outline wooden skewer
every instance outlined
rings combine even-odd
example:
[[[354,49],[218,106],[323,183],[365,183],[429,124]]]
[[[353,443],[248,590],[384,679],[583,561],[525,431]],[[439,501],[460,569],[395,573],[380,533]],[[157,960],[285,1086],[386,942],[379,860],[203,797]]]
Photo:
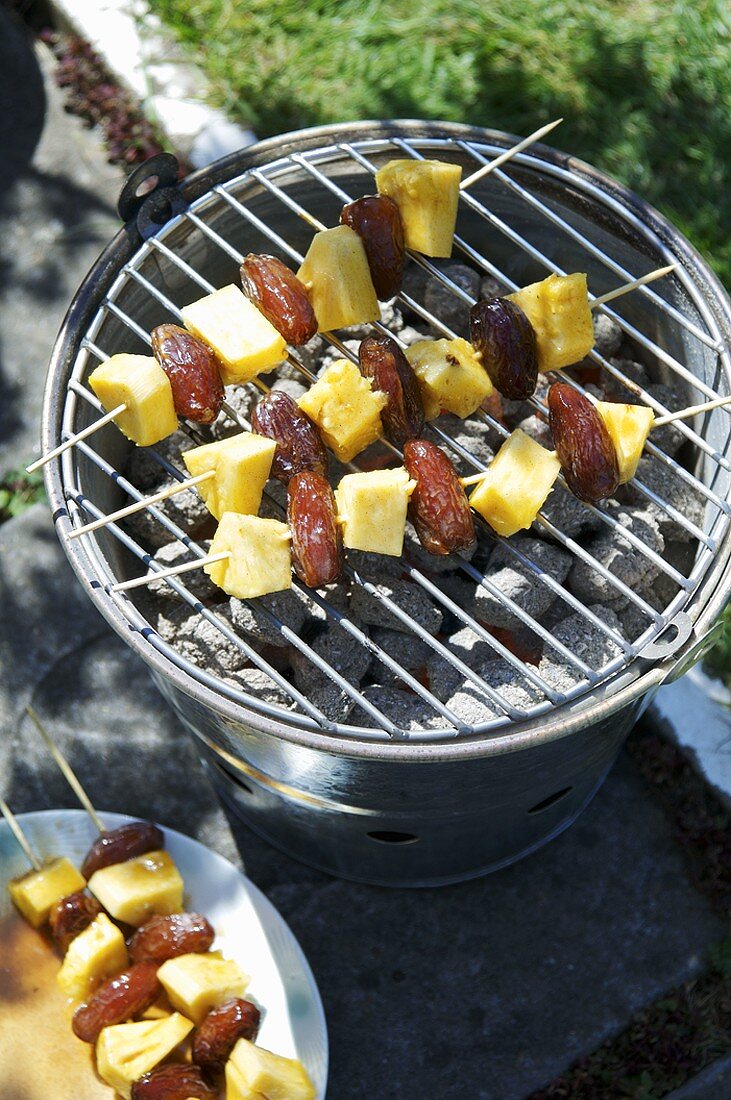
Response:
[[[139,577],[115,584],[111,588],[111,592],[120,592],[147,585],[156,581],[194,570],[215,562],[229,559],[232,554],[228,551],[221,552],[203,557],[191,562],[149,573]]]
[[[655,419],[652,426],[653,429],[672,423],[679,420],[690,418],[700,413],[731,404],[731,396],[727,396],[696,405],[688,407],[678,412],[672,413]]]
[[[42,867],[41,863],[35,855],[29,842],[15,816],[5,800],[0,797],[0,810],[7,823],[23,851],[26,857],[34,870],[40,871]]]
[[[470,175],[460,183],[460,191],[465,189],[497,168],[527,147],[539,140],[558,126],[564,119],[559,118],[541,127],[509,149]]]
[[[41,457],[25,469],[29,474],[34,472],[61,454],[100,429],[110,422],[118,415],[126,410],[127,406],[124,402],[84,429],[70,437],[62,443]]]
[[[89,815],[97,829],[102,833],[106,831],[105,827],[83,787],[69,764],[58,748],[33,707],[28,705],[26,711],[38,730],[67,781],[77,796],[83,807]]]
[[[674,263],[662,268],[652,271],[645,275],[591,300],[590,305],[591,310],[595,310],[607,302],[624,295],[639,287],[663,277],[673,271],[677,268],[677,264]]]
[[[215,476],[216,470],[210,470],[168,487],[149,497],[143,499],[73,530],[69,535],[69,539],[74,539],[143,510]]]

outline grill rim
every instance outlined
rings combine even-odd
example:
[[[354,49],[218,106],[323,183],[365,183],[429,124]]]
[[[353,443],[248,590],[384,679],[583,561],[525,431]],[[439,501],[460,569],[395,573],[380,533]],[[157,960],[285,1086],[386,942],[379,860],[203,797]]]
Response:
[[[70,523],[62,482],[60,460],[54,460],[43,473],[57,535],[84,589],[108,622],[157,673],[172,679],[180,690],[204,705],[223,714],[228,722],[244,731],[246,727],[320,750],[329,748],[349,756],[405,760],[427,758],[432,761],[497,754],[527,748],[571,734],[625,706],[636,697],[656,687],[702,645],[726,599],[725,593],[731,584],[731,539],[728,535],[691,598],[689,609],[694,628],[689,640],[667,659],[638,672],[641,655],[573,702],[556,705],[547,714],[511,723],[508,731],[429,741],[359,739],[356,733],[345,738],[330,729],[309,729],[269,718],[209,689],[165,657],[104,593],[89,556],[79,542],[69,543],[62,519]],[[504,132],[459,124],[418,120],[371,121],[309,128],[270,138],[215,162],[184,180],[179,187],[188,203],[242,173],[284,157],[340,142],[401,138],[409,140],[433,139],[482,143],[508,148],[519,139]],[[68,377],[86,330],[122,267],[133,257],[141,242],[135,226],[128,223],[114,236],[83,281],[68,310],[52,352],[44,400],[41,430],[43,451],[55,444],[61,428]],[[672,248],[700,289],[720,331],[727,350],[731,331],[731,303],[721,284],[695,248],[660,213],[634,193],[582,160],[538,143],[530,154],[548,165],[586,177],[599,191],[643,221],[665,246]],[[621,684],[631,672],[629,684]]]

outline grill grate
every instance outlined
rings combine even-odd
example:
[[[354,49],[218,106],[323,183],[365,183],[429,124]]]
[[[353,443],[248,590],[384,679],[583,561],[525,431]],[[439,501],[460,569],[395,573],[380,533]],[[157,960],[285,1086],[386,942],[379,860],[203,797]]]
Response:
[[[607,507],[584,505],[604,529],[615,531],[664,577],[674,592],[659,611],[543,513],[537,521],[543,532],[591,570],[636,609],[643,627],[627,638],[507,539],[500,538],[477,516],[480,543],[495,545],[560,600],[566,614],[575,614],[613,646],[615,655],[594,669],[465,559],[458,571],[496,599],[572,673],[572,686],[562,692],[469,614],[444,589],[444,576],[433,578],[404,559],[403,573],[441,609],[474,633],[524,690],[526,704],[520,707],[419,624],[407,611],[349,564],[345,572],[352,586],[361,586],[407,629],[462,675],[497,713],[489,720],[471,725],[404,668],[342,611],[322,595],[293,582],[319,614],[338,624],[428,708],[429,718],[420,729],[406,731],[318,654],[298,633],[260,605],[256,609],[289,645],[329,677],[356,705],[348,724],[333,722],[213,609],[203,606],[179,578],[165,581],[186,604],[214,627],[292,701],[292,711],[262,700],[197,666],[161,638],[132,599],[109,590],[120,577],[106,550],[116,543],[144,568],[159,569],[151,554],[117,523],[82,541],[99,583],[149,644],[204,685],[264,715],[291,724],[369,739],[405,737],[423,741],[500,732],[510,723],[531,719],[583,696],[627,670],[639,675],[639,657],[648,643],[659,640],[696,593],[728,528],[728,429],[722,431],[723,452],[710,441],[710,422],[726,424],[726,407],[705,415],[705,435],[683,422],[676,426],[693,449],[695,469],[689,469],[650,440],[646,452],[707,501],[703,529],[637,478],[631,485],[698,545],[692,565],[684,572],[620,523]],[[313,230],[336,224],[341,204],[371,191],[376,164],[394,156],[456,158],[471,172],[504,150],[499,144],[446,139],[382,137],[293,153],[214,187],[142,245],[118,275],[81,342],[69,381],[61,434],[63,440],[102,411],[84,379],[92,365],[138,340],[149,347],[149,330],[163,320],[180,319],[180,306],[236,277],[244,252],[273,248],[297,264]],[[455,252],[511,290],[550,272],[566,272],[549,254],[571,251],[572,270],[590,269],[590,285],[599,293],[643,273],[627,267],[582,230],[584,207],[591,201],[607,219],[620,219],[634,236],[634,260],[650,268],[676,259],[650,227],[585,176],[530,152],[518,156],[462,194]],[[691,277],[680,267],[673,277],[675,295],[687,313],[646,285],[618,308],[601,307],[641,349],[674,378],[708,398],[729,390],[729,357],[716,321]],[[113,428],[67,452],[61,460],[63,484],[73,526],[105,514],[93,497],[107,481],[133,502],[144,496],[98,448]],[[627,400],[642,400],[662,416],[671,410],[594,349],[590,358],[627,393]],[[436,421],[429,426],[437,442],[476,471],[485,465]],[[468,308],[475,300],[429,259],[413,254],[413,260]],[[196,557],[207,552],[157,507],[148,513]],[[442,336],[455,337],[455,331],[405,292],[401,302]],[[574,195],[579,213],[573,222],[554,199],[556,185]],[[487,430],[506,438],[510,430],[488,413],[478,413]],[[691,371],[679,358],[690,344],[706,378]],[[185,475],[158,453],[152,455],[169,477],[182,481]],[[288,360],[309,383],[315,376],[296,352]],[[223,410],[243,429],[250,424],[227,403]],[[342,341],[327,335],[342,355],[358,359]],[[538,396],[529,401],[535,412],[546,413]],[[360,713],[376,726],[359,725],[352,719]],[[511,225],[499,212],[512,202]],[[580,382],[562,372],[562,378],[584,392]],[[484,254],[507,258],[501,268]],[[652,338],[643,331],[647,322],[658,331]],[[561,477],[555,494],[569,493]],[[152,305],[163,313],[150,323]],[[273,508],[278,502],[268,491],[264,496]]]

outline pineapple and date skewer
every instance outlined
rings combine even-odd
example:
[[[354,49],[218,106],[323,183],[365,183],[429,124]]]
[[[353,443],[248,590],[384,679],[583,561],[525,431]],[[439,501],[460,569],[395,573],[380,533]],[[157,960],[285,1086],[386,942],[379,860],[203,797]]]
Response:
[[[129,1100],[217,1100],[216,1077],[225,1071],[227,1100],[249,1100],[271,1086],[295,1100],[312,1100],[315,1091],[301,1063],[254,1046],[260,1015],[258,1007],[243,997],[249,978],[233,963],[209,952],[215,935],[209,923],[199,914],[182,913],[182,878],[176,904],[150,893],[149,880],[159,876],[159,867],[148,866],[138,884],[126,883],[127,894],[143,893],[147,917],[156,907],[162,911],[148,919],[133,921],[131,913],[140,903],[130,898],[122,917],[109,908],[109,897],[116,897],[110,878],[103,901],[114,918],[137,926],[126,947],[120,929],[109,920],[96,898],[79,891],[52,901],[62,890],[57,874],[44,876],[44,869],[5,802],[0,807],[35,870],[9,886],[16,905],[27,915],[19,900],[31,889],[37,901],[40,881],[45,890],[44,911],[51,900],[50,918],[55,941],[65,956],[58,983],[78,1003],[71,1026],[78,1038],[95,1045],[97,1068],[102,1079]],[[66,860],[76,877],[74,885],[87,879],[92,895],[100,874],[122,877],[137,860],[129,857],[141,848],[148,853],[148,862],[161,853],[147,849],[164,844],[163,833],[148,822],[134,822],[101,834],[83,861],[83,876]],[[85,809],[94,808],[76,777],[35,714],[33,718],[67,778],[73,775],[75,792],[83,791]],[[192,1031],[192,1064],[168,1063],[159,1066]],[[55,912],[66,914],[63,937],[54,923]],[[172,1011],[156,1004],[164,991]],[[71,961],[74,981],[63,973]],[[101,821],[94,810],[95,825]]]

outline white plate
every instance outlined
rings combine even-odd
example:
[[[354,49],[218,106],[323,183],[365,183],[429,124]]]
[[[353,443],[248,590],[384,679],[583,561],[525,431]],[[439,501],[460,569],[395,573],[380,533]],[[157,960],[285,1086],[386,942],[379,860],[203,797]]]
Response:
[[[267,898],[227,860],[191,838],[170,829],[163,829],[167,848],[185,880],[185,908],[205,915],[217,932],[214,947],[235,960],[252,978],[247,992],[264,1008],[257,1043],[268,1050],[303,1062],[317,1090],[318,1100],[324,1100],[327,1085],[328,1049],[326,1022],[319,992],[307,960],[289,927]],[[76,810],[49,810],[17,815],[35,853],[42,859],[65,855],[78,866],[98,834],[86,812]],[[6,888],[7,881],[28,871],[28,863],[5,821],[0,821],[0,918],[13,907]],[[119,814],[99,811],[104,823],[111,829],[135,819]]]

